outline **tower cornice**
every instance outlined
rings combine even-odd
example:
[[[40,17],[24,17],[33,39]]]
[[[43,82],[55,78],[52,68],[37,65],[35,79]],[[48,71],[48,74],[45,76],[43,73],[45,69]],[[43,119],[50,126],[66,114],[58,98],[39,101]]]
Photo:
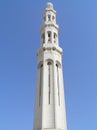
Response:
[[[45,51],[55,51],[61,55],[63,54],[63,52],[62,48],[54,46],[44,46],[40,48],[37,50],[37,51],[36,55],[38,56]]]
[[[52,12],[56,15],[56,11],[53,9],[48,9],[46,8],[43,13],[43,15],[47,12],[51,11]]]
[[[46,27],[54,27],[58,30],[59,30],[59,26],[57,24],[50,22],[46,22],[41,26],[40,30],[41,32],[43,28],[44,29]]]

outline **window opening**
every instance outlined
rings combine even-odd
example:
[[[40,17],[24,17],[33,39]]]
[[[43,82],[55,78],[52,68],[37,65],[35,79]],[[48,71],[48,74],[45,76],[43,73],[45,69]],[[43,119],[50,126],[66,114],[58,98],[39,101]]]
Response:
[[[49,30],[48,35],[48,42],[51,42],[51,32]]]
[[[51,84],[50,80],[51,74],[50,75],[51,69],[51,62],[48,62],[48,102],[50,105],[50,94],[51,92],[50,91],[51,87],[50,89],[51,85],[50,87]]]
[[[39,95],[39,105],[40,107],[41,98],[41,94],[42,84],[42,80],[43,74],[42,76],[43,72],[43,64],[41,64],[40,69],[40,82]]]
[[[58,103],[60,107],[60,96],[59,83],[59,69],[58,64],[56,64],[57,70],[57,81],[58,93]]]
[[[51,21],[51,15],[48,15],[48,21]]]
[[[42,34],[42,43],[45,43],[45,34]]]
[[[55,17],[53,16],[52,15],[52,20],[55,21]]]
[[[54,34],[54,43],[55,43],[57,38],[57,34],[55,32]]]

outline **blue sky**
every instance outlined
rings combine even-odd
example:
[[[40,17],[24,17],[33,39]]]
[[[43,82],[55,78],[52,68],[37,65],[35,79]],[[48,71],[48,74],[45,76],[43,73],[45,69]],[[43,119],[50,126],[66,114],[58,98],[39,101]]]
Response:
[[[47,2],[47,0],[0,0],[0,130],[32,130],[33,126],[34,101],[35,97],[36,71],[37,60],[36,57],[36,51],[40,46],[40,26],[42,23],[42,13]],[[63,58],[64,81],[65,87],[66,106],[67,116],[67,124],[68,130],[97,130],[97,0],[51,0],[57,12],[57,22],[60,28],[59,32],[59,36],[60,46],[64,49]]]

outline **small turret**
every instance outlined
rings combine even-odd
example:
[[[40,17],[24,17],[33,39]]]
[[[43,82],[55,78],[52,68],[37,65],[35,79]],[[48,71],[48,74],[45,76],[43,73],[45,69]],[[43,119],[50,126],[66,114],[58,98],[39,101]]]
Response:
[[[53,4],[49,2],[46,4],[46,5],[45,9],[43,13],[43,23],[41,27],[41,46],[46,46],[47,45],[48,47],[48,44],[53,44],[50,46],[55,45],[53,46],[58,46],[58,25],[56,23],[56,12],[53,7]]]

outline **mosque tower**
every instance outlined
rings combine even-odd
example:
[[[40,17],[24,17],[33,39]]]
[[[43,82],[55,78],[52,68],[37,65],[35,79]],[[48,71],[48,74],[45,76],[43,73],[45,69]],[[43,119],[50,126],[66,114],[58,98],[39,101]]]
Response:
[[[56,23],[56,12],[53,7],[53,4],[49,2],[48,2],[43,13],[43,23],[40,29],[41,40],[40,43],[40,47],[37,51],[37,57],[38,63],[37,68],[36,93],[35,104],[34,123],[34,130],[67,130],[66,121],[66,112],[65,107],[64,90],[63,77],[62,62],[62,48],[59,46],[58,33],[59,28],[57,24]]]

